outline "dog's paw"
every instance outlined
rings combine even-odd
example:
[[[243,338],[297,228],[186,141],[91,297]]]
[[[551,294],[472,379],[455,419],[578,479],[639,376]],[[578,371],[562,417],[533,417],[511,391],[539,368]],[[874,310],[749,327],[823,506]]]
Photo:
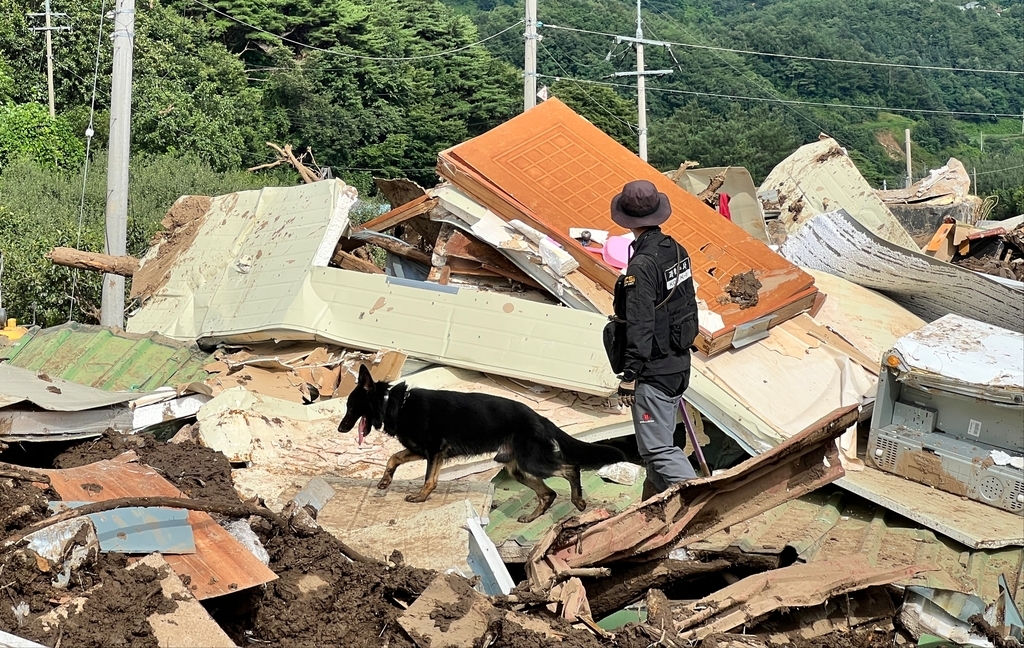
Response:
[[[381,479],[379,483],[377,484],[377,488],[381,490],[387,489],[390,485],[392,481],[392,477],[386,477]]]
[[[419,492],[415,494],[410,494],[405,497],[405,501],[412,503],[420,503],[426,501],[427,497],[420,494]]]
[[[539,517],[539,514],[529,514],[521,516],[516,520],[520,523],[527,524],[532,522]]]
[[[581,512],[585,510],[587,506],[587,504],[585,500],[581,498],[577,499],[573,499],[572,502],[575,507]]]

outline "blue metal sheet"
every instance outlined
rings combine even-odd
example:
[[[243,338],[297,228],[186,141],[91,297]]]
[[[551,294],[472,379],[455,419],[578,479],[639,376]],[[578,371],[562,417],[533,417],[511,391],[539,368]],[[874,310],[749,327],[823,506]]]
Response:
[[[173,509],[153,507],[128,507],[88,515],[96,529],[101,551],[134,554],[147,554],[158,551],[164,554],[190,554],[196,552],[193,533],[188,521],[188,512],[183,509]],[[66,507],[75,508],[91,502],[50,502],[50,509],[59,512]]]

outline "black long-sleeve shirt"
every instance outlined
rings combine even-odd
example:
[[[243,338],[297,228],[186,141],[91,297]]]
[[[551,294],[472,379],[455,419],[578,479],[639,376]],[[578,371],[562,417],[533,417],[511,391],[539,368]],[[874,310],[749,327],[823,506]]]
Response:
[[[689,315],[696,327],[696,305],[688,253],[684,249],[658,228],[652,228],[642,233],[631,246],[633,253],[623,281],[626,327],[625,373],[635,373],[639,382],[655,384],[668,393],[681,393],[686,386],[690,364],[689,349],[677,350],[671,343],[671,334],[678,329],[681,321]],[[676,283],[676,290],[667,303],[656,310],[656,306],[665,300]]]

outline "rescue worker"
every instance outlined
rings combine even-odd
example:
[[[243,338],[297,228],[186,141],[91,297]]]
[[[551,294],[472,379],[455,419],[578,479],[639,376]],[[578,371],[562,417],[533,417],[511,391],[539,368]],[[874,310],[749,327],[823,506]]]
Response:
[[[695,478],[696,474],[686,455],[674,442],[678,405],[689,381],[691,348],[697,333],[697,306],[688,252],[659,228],[672,215],[669,199],[648,180],[628,182],[611,203],[611,218],[615,223],[632,231],[635,237],[630,247],[630,258],[624,275],[616,284],[615,304],[624,304],[626,334],[625,359],[618,389],[619,404],[631,408],[638,448],[647,470],[643,496],[644,500],[678,482]]]

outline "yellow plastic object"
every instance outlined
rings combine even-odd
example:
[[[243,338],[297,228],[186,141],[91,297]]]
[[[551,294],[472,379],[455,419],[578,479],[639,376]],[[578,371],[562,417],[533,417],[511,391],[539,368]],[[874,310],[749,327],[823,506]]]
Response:
[[[11,341],[15,341],[21,338],[28,332],[28,328],[17,326],[17,320],[13,318],[8,319],[3,328],[0,328],[0,336],[6,337]]]
[[[886,359],[886,364],[893,368],[897,368],[899,365],[899,358],[894,355],[889,355]]]

